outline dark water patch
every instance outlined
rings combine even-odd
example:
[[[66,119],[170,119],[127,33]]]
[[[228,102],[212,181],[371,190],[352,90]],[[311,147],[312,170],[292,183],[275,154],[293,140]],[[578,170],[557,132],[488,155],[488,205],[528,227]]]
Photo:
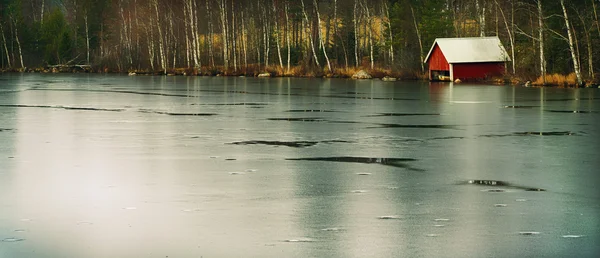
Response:
[[[470,180],[462,182],[459,184],[468,184],[486,186],[493,186],[509,188],[527,191],[546,191],[546,189],[535,187],[516,185],[505,181],[495,180]],[[488,192],[502,192],[505,190],[501,189],[489,189]]]
[[[411,116],[438,116],[441,114],[433,113],[377,113],[379,114],[365,116],[368,117],[373,117],[390,116],[394,117]]]
[[[447,125],[421,125],[401,124],[376,124],[379,126],[373,127],[367,127],[370,128],[408,128],[427,129],[455,129],[455,126]]]
[[[520,109],[530,109],[539,107],[541,106],[536,106],[520,105],[506,105],[508,106],[504,106],[503,108]]]
[[[411,167],[405,162],[410,162],[417,161],[417,159],[409,158],[382,158],[362,157],[341,156],[337,157],[323,157],[301,158],[289,158],[285,160],[308,161],[315,161],[338,162],[354,163],[369,164],[377,164],[401,168],[405,168],[410,170],[419,171],[423,171],[423,170]]]
[[[301,113],[313,112],[326,113],[336,112],[338,111],[329,110],[311,109],[301,110],[303,109],[300,109],[296,110],[287,110],[283,112]]]
[[[554,113],[576,113],[587,114],[592,113],[596,113],[598,112],[590,111],[573,110],[546,110],[546,111]]]
[[[321,118],[309,117],[305,117],[307,118],[269,118],[266,120],[275,121],[282,121],[299,122],[323,122],[327,121]]]
[[[231,142],[230,144],[238,145],[259,145],[280,146],[284,146],[298,148],[310,147],[316,145],[320,143],[352,143],[351,141],[339,140],[312,141],[275,141],[255,140],[250,141]]]
[[[316,145],[319,142],[313,141],[267,141],[256,140],[252,141],[249,141],[233,142],[230,144],[239,145],[260,145],[279,146],[284,146],[298,148],[308,147]]]
[[[508,134],[496,134],[480,135],[480,137],[494,138],[495,137],[504,137],[523,136],[566,136],[577,135],[576,133],[569,131],[550,131],[544,132],[536,131],[532,131],[530,132],[516,132]]]
[[[437,137],[429,138],[429,140],[445,140],[460,139],[464,139],[467,137],[453,136],[448,136],[446,137]]]
[[[355,143],[354,141],[342,140],[326,140],[322,141],[319,142],[323,143]]]
[[[4,132],[7,131],[5,132],[14,131],[14,129],[4,128],[0,128],[0,132]]]
[[[251,102],[245,103],[247,102],[243,102],[239,103],[219,103],[207,104],[209,103],[201,104],[192,104],[190,105],[195,105],[212,106],[266,106],[269,104],[265,103],[257,103]]]
[[[396,215],[385,215],[384,216],[380,216],[376,217],[379,219],[386,220],[396,220],[401,219],[401,217]]]
[[[93,111],[97,111],[116,112],[121,112],[125,110],[126,109],[108,109],[102,108],[82,107],[62,106],[37,105],[23,105],[18,104],[14,105],[0,105],[0,107],[4,107],[25,108],[42,108],[57,109],[72,110]]]
[[[166,93],[150,92],[137,91],[125,90],[109,90],[87,89],[61,89],[39,88],[33,88],[30,90],[51,91],[67,91],[84,92],[88,92],[111,93],[131,94],[142,95],[162,96],[173,97],[198,97],[193,95],[179,94],[170,94]]]
[[[522,231],[524,232],[519,232],[519,235],[528,236],[532,236],[541,234],[539,233],[541,232],[531,231]]]
[[[410,98],[403,98],[383,97],[379,97],[359,96],[348,96],[330,95],[326,95],[322,96],[317,96],[320,97],[334,98],[351,99],[356,99],[375,100],[389,100],[408,101],[420,101],[420,99]]]
[[[144,113],[149,113],[165,115],[176,116],[215,116],[219,114],[214,113],[184,113],[168,112],[158,111],[141,109],[139,112]]]

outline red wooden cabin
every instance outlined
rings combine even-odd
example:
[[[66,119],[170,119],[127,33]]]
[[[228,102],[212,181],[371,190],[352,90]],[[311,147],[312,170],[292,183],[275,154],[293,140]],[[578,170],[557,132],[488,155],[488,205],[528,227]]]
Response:
[[[453,81],[457,79],[464,80],[475,80],[484,79],[496,76],[502,76],[505,72],[505,63],[510,60],[507,53],[498,37],[479,37],[475,38],[440,38],[436,39],[424,62],[429,64],[429,79],[433,81]]]

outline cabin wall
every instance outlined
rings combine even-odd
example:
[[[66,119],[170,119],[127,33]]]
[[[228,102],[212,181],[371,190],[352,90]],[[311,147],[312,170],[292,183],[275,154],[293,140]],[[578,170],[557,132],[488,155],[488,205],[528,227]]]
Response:
[[[457,63],[453,64],[453,79],[469,80],[478,79],[483,79],[498,76],[502,76],[505,72],[505,64],[502,62],[491,62],[489,63]]]
[[[442,52],[438,45],[436,44],[432,52],[428,61],[429,67],[429,71],[437,70],[438,71],[448,71],[450,70],[448,62]]]

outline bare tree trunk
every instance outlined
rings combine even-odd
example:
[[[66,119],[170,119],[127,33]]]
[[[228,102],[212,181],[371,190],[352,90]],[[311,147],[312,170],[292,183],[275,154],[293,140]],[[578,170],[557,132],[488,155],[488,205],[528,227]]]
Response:
[[[544,33],[543,12],[541,0],[537,0],[538,18],[538,30],[539,36],[538,41],[539,39],[540,59],[540,71],[542,79],[543,85],[547,84],[546,83],[546,62],[544,54]]]
[[[423,46],[421,38],[421,34],[416,21],[416,17],[414,13],[414,8],[413,10],[412,4],[410,7],[413,18],[413,22],[417,36],[419,44],[419,48],[421,72],[424,73],[424,67]]]
[[[84,14],[85,30],[86,34],[86,58],[87,64],[90,64],[90,44],[89,25],[88,20],[87,9],[86,12]]]
[[[200,40],[198,25],[198,5],[196,0],[193,0],[193,9],[192,13],[194,18],[193,21],[193,31],[192,36],[194,51],[195,59],[195,66],[198,68],[202,67]]]
[[[387,5],[387,2],[384,1],[384,9],[386,10],[387,22],[389,33],[389,42],[390,40],[389,50],[390,62],[393,66],[394,62],[394,54],[393,41],[393,37],[391,23],[389,12],[389,9]],[[420,39],[420,33],[417,32],[420,44],[421,45],[422,45]],[[414,10],[413,12],[413,18],[414,16]],[[415,25],[417,29],[419,27]],[[421,48],[421,54],[422,52],[422,46]],[[416,23],[416,20],[413,21]],[[411,10],[412,12],[412,8],[411,6]],[[423,67],[422,71],[424,69]]]
[[[291,48],[289,32],[289,3],[287,0],[285,4],[286,25],[286,33],[287,53],[287,71],[289,74],[290,70],[290,66],[291,52]]]
[[[317,31],[318,29],[318,34],[320,45],[322,49],[324,55],[326,59],[327,65],[330,72],[332,71],[332,70],[329,58],[327,54],[326,48],[321,34],[321,22],[320,15],[318,7],[318,4],[316,0],[313,0],[314,7],[317,15],[318,26]]]
[[[245,11],[241,10],[241,14],[242,24],[241,22],[242,30],[242,45],[244,57],[244,66],[247,71],[248,66],[247,61],[247,54],[248,34],[246,30],[245,23],[244,12]]]
[[[227,38],[227,7],[225,1],[226,0],[220,0],[220,13],[222,29],[221,34],[222,32],[223,62],[225,71],[226,70],[228,69],[229,63],[228,49]]]
[[[43,24],[44,18],[45,2],[46,1],[42,0],[41,7],[40,22],[40,24],[44,25]]]
[[[485,0],[476,0],[476,7],[479,19],[480,37],[484,37],[486,36],[485,29],[486,31],[485,24],[486,26],[485,15],[485,8],[486,10],[485,4]],[[480,2],[480,1],[482,1],[481,5]]]
[[[315,60],[316,65],[320,68],[320,64],[317,57],[314,45],[312,34],[312,30],[311,28],[311,32],[308,33],[309,37],[310,44],[313,56]],[[306,22],[308,27],[309,26],[312,27],[307,15],[304,3],[304,0],[301,0],[302,7],[302,11]]]
[[[592,26],[588,28],[586,21],[585,23],[585,19],[578,11],[578,16],[580,20],[584,30],[586,42],[588,67],[588,75],[589,79],[594,79],[593,56],[593,52],[591,36],[591,32],[593,29],[593,24]]]
[[[153,22],[152,15],[150,15],[148,27],[149,31],[149,35],[147,35],[147,39],[148,43],[147,42],[148,48],[148,56],[151,69],[153,70],[155,69],[154,62],[155,57],[154,40]]]
[[[592,4],[594,15],[596,27],[598,31],[599,36],[600,34],[600,23],[598,17],[596,7],[596,3],[595,5],[596,0],[591,0],[592,2]]]
[[[361,64],[359,63],[358,50],[359,46],[358,45],[359,42],[358,37],[359,37],[358,32],[358,26],[357,13],[358,1],[360,0],[355,0],[354,3],[353,15],[354,31],[354,36],[355,46],[354,44],[355,60],[356,62],[355,67],[357,67]]]
[[[512,60],[511,58],[512,68],[512,74],[515,74],[515,51],[513,33],[510,28],[509,26],[505,15],[497,0],[494,0],[496,4],[498,9],[499,9],[503,19],[509,38],[511,50],[511,54]]]
[[[1,22],[0,25],[0,34],[2,34],[3,43],[6,55],[6,56],[8,63],[8,67],[12,67],[12,64],[10,59],[10,55],[8,50],[6,38],[5,37],[3,28]]]
[[[186,45],[186,67],[191,67],[191,63],[190,61],[192,57],[191,56],[192,41],[190,38],[191,25],[188,20],[188,18],[192,15],[189,15],[188,6],[186,1],[186,4],[184,4],[184,10],[183,8],[184,13],[184,17],[187,17],[184,20],[185,41]]]
[[[160,16],[159,15],[158,2],[157,0],[153,0],[156,16],[156,24],[158,29],[159,45],[159,49],[160,65],[164,72],[166,72],[167,68],[166,61],[166,52],[164,44],[163,34],[161,26]]]
[[[275,3],[275,0],[272,0],[272,4],[275,26],[276,44],[279,61],[279,63],[282,70],[284,68],[281,54],[281,50],[279,41],[280,37],[280,30],[278,24],[279,14],[278,16],[276,7]]]
[[[237,72],[237,51],[235,23],[236,23],[235,15],[234,2],[236,1],[232,1],[231,4],[232,21],[231,24],[231,31],[230,36],[231,34],[232,50],[233,62],[234,68],[234,72]]]
[[[17,23],[15,18],[11,16],[12,21],[13,20],[15,36],[15,39],[17,43],[19,53],[21,68],[24,68],[23,58],[21,45],[20,40],[18,34],[18,28]]]
[[[264,11],[263,16],[263,21],[264,28],[263,32],[264,48],[264,55],[265,67],[269,67],[270,47],[270,34],[269,34],[271,30],[269,21],[268,12],[268,5],[264,7],[263,8]]]
[[[364,2],[364,6],[366,17],[365,27],[368,35],[368,45],[369,43],[370,65],[371,69],[374,69],[374,61],[373,46],[372,25],[369,9],[367,1],[365,0]]]
[[[210,67],[214,67],[215,65],[214,57],[213,44],[213,38],[214,32],[212,20],[213,20],[212,13],[209,2],[209,0],[206,0],[206,9],[208,16],[208,47]]]
[[[582,85],[583,83],[578,59],[576,57],[576,53],[574,48],[573,37],[570,26],[570,23],[568,18],[568,14],[564,4],[564,0],[560,0],[560,3],[563,11],[565,23],[569,41],[569,46],[571,54],[573,64],[575,72],[577,78],[577,82],[578,86]]]

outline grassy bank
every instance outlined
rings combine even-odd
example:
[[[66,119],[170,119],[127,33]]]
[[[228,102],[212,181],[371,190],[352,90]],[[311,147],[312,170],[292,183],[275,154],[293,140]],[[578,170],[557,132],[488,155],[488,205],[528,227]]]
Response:
[[[31,69],[27,68],[5,69],[0,69],[0,73],[15,72],[54,73],[126,73],[138,75],[162,75],[185,76],[239,76],[256,77],[260,76],[279,77],[332,78],[352,78],[352,76],[362,70],[366,72],[374,78],[394,77],[403,80],[428,80],[427,72],[423,73],[419,71],[395,70],[387,68],[376,68],[372,69],[363,67],[355,67],[335,68],[331,71],[326,68],[312,68],[301,66],[293,66],[289,69],[278,66],[249,65],[246,67],[238,67],[237,69],[233,67],[226,68],[221,66],[194,68],[179,68],[163,70],[137,69],[130,69],[126,71],[117,70],[92,66],[65,66],[58,65]],[[510,75],[500,78],[491,78],[487,80],[476,81],[476,83],[484,83],[500,85],[519,85],[537,87],[578,87],[575,73],[566,75],[560,74],[547,74],[545,77],[545,84],[542,77],[535,77],[519,75]],[[598,87],[600,82],[593,80],[587,80],[583,83],[585,87]]]

